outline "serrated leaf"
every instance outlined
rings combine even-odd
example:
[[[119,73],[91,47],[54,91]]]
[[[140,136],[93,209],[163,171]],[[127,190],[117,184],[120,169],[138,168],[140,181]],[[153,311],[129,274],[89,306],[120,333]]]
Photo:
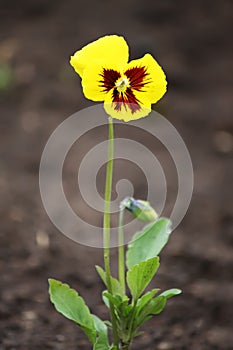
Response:
[[[128,249],[126,253],[126,264],[129,270],[133,266],[143,261],[145,261],[158,255],[167,242],[171,231],[171,221],[165,218],[161,218],[155,222],[144,227],[142,231],[136,233],[133,237],[132,241],[128,245]]]
[[[136,265],[132,266],[132,267],[127,273],[127,283],[132,295],[134,300],[137,300],[143,292],[152,279],[156,272],[159,266],[159,257],[155,257],[153,258],[146,260],[148,261],[143,261]]]
[[[165,291],[159,295],[161,296],[165,296],[167,300],[168,299],[169,299],[173,297],[174,296],[181,294],[183,292],[179,289],[172,288],[174,289],[170,289],[166,291]]]
[[[94,324],[93,318],[89,310],[82,297],[80,297],[76,290],[72,289],[68,285],[61,282],[53,279],[49,279],[49,292],[51,301],[54,305],[57,311],[67,318],[73,321],[80,326],[87,336],[93,345],[96,340],[96,332]]]
[[[122,296],[124,295],[124,291],[119,281],[118,280],[111,276],[111,280],[112,292],[114,295],[118,295]],[[96,269],[99,275],[104,283],[107,288],[108,286],[107,287],[106,277],[106,273],[100,266],[96,266]]]

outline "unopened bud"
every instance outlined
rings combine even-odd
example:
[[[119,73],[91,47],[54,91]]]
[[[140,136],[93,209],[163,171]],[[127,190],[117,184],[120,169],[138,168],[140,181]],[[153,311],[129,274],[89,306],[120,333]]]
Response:
[[[153,209],[148,201],[138,200],[137,200],[132,197],[126,197],[121,203],[121,208],[125,208],[132,213],[132,215],[140,221],[145,222],[151,222],[155,221],[158,217],[158,216],[155,210]]]

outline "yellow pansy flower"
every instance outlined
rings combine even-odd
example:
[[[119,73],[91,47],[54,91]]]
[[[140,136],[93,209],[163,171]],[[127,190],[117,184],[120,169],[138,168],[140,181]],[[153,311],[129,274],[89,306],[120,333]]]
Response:
[[[82,86],[85,97],[94,101],[104,101],[105,112],[114,118],[122,120],[126,122],[147,116],[151,110],[151,105],[161,99],[165,93],[167,84],[165,74],[160,66],[150,54],[146,54],[141,58],[128,62],[129,51],[128,46],[124,38],[116,35],[110,35],[101,38],[89,44],[71,56],[70,63],[82,79]]]

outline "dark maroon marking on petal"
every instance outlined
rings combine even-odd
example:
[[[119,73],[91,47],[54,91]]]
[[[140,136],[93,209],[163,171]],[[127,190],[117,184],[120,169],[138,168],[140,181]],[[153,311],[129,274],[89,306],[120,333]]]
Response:
[[[121,77],[121,74],[119,72],[112,69],[106,69],[104,68],[102,73],[100,75],[103,79],[98,82],[102,83],[98,86],[103,87],[103,90],[101,91],[108,92],[113,88],[115,87],[115,84],[117,80]]]
[[[129,105],[128,106],[131,110],[132,114],[136,112],[141,109],[140,102],[136,97],[132,89],[128,87],[126,90],[125,94],[127,98],[127,102],[125,102]]]
[[[130,108],[132,115],[141,109],[140,102],[136,97],[133,92],[131,88],[128,87],[124,93],[123,92],[119,92],[117,88],[114,89],[112,94],[114,107],[115,110],[120,112],[122,107],[123,105],[126,111],[128,106],[129,110]]]
[[[125,73],[124,73],[127,77],[129,79],[131,88],[139,91],[147,84],[152,80],[148,79],[148,75],[146,67],[133,67],[135,68],[131,68],[125,71]]]
[[[117,88],[114,88],[112,95],[113,102],[114,106],[114,109],[118,111],[121,111],[122,101],[123,100],[122,97],[123,94],[119,92]]]

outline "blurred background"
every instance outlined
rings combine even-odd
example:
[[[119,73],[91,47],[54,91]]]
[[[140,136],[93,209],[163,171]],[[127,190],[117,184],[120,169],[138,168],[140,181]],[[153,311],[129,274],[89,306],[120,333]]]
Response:
[[[102,264],[102,251],[76,244],[58,232],[48,219],[41,202],[38,184],[39,162],[44,145],[52,132],[63,120],[76,111],[94,104],[83,97],[79,78],[69,65],[69,56],[84,45],[104,35],[116,33],[124,36],[129,43],[131,59],[137,58],[148,52],[152,53],[164,68],[169,82],[168,94],[154,107],[169,119],[182,136],[190,152],[194,167],[195,185],[192,203],[184,220],[174,233],[168,245],[162,254],[162,264],[156,279],[151,285],[162,288],[180,287],[184,293],[170,302],[164,312],[146,325],[146,331],[134,345],[134,349],[183,350],[233,349],[232,329],[233,323],[233,277],[232,154],[233,150],[232,95],[232,1],[211,0],[190,2],[182,0],[141,1],[137,0],[119,1],[35,0],[8,1],[0,0],[0,116],[1,120],[0,139],[0,220],[1,224],[0,263],[1,283],[0,314],[0,349],[69,349],[90,349],[85,337],[76,326],[56,313],[49,301],[47,291],[47,278],[52,277],[67,282],[84,296],[92,311],[103,317],[107,317],[106,309],[101,305],[100,293],[103,287],[94,269],[95,264]],[[143,175],[138,171],[133,178],[137,190],[134,196],[144,196]],[[73,168],[69,162],[67,167],[66,190],[71,192]],[[94,140],[99,141],[100,135],[94,133],[86,136],[85,143],[87,149]],[[170,189],[175,191],[177,187],[176,176],[170,178]],[[135,169],[129,165],[127,174],[135,174]],[[119,163],[117,176],[121,177],[120,169],[126,166]],[[101,136],[105,140],[108,134],[104,129]],[[83,214],[88,219],[89,211],[83,209]],[[116,263],[116,251],[113,249],[113,259]]]

